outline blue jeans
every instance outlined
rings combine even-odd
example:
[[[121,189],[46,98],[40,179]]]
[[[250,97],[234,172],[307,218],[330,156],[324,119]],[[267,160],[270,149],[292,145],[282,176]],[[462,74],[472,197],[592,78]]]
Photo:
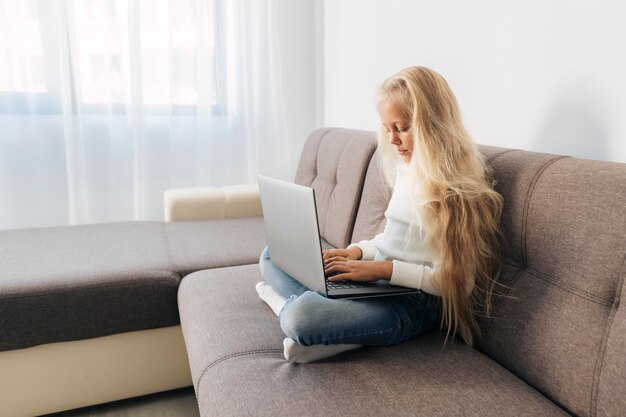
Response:
[[[280,295],[288,300],[279,315],[280,325],[286,336],[305,346],[317,344],[393,345],[417,336],[427,331],[437,321],[439,306],[439,297],[421,292],[413,294],[378,297],[349,300],[343,299],[330,299],[308,289],[288,274],[272,263],[267,246],[260,255],[260,270],[266,282]]]

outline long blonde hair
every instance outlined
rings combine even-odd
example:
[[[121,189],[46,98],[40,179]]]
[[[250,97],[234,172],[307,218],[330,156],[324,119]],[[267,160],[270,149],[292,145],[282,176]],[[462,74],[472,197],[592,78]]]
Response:
[[[423,67],[411,67],[403,70],[384,81],[379,89],[378,103],[390,99],[406,117],[410,118],[413,136],[413,148],[410,166],[414,174],[416,213],[425,225],[427,241],[434,254],[433,283],[441,293],[441,326],[447,328],[446,339],[458,333],[468,345],[472,346],[475,334],[480,334],[476,318],[481,315],[489,316],[495,280],[500,270],[500,253],[504,242],[500,227],[503,199],[493,188],[494,184],[487,163],[463,125],[456,99],[444,78],[433,70]],[[385,128],[381,126],[379,137],[384,173],[389,184],[393,186],[393,175],[400,156],[394,151]]]

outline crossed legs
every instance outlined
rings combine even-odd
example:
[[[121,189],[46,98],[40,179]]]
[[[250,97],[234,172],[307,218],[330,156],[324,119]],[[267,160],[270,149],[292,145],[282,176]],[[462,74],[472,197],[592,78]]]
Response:
[[[283,344],[286,359],[293,362],[305,363],[314,361],[365,345],[393,345],[419,335],[427,330],[436,322],[439,308],[439,301],[438,297],[422,293],[350,300],[333,300],[311,291],[272,263],[268,249],[266,247],[260,258],[260,268],[265,281],[257,284],[257,291],[261,299],[266,302],[279,318],[280,326],[287,337]]]

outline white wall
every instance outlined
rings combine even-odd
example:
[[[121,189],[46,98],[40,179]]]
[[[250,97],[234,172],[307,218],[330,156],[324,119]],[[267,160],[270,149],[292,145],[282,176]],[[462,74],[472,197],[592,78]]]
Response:
[[[379,120],[374,105],[374,93],[377,85],[386,77],[407,66],[422,65],[435,69],[447,79],[458,99],[467,126],[477,143],[621,162],[626,162],[626,55],[624,51],[626,3],[617,1],[547,0],[504,1],[492,0],[331,0],[324,2],[324,116],[323,125],[376,130]]]

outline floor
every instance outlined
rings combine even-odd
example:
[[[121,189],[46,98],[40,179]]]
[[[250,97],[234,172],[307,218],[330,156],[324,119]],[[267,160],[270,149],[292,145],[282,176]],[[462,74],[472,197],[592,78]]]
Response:
[[[137,398],[129,399],[101,405],[83,408],[67,412],[49,414],[45,417],[89,417],[93,416],[102,417],[192,417],[199,416],[199,414],[194,391],[192,387],[155,394]]]

